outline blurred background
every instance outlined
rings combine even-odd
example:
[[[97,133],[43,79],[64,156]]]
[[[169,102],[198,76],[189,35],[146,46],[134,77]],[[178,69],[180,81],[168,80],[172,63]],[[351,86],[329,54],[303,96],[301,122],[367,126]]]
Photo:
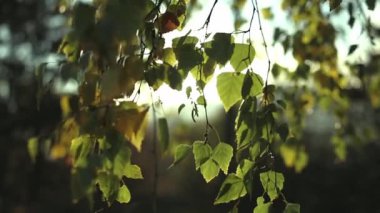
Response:
[[[71,95],[70,101],[75,102],[76,82],[62,77],[57,79],[64,56],[56,54],[62,37],[68,30],[66,26],[67,14],[58,0],[0,0],[0,212],[8,213],[45,212],[152,212],[153,169],[155,158],[152,152],[152,132],[150,127],[141,153],[134,153],[134,163],[141,165],[145,180],[127,180],[132,194],[132,202],[125,205],[115,203],[110,207],[100,200],[100,191],[95,194],[95,208],[90,210],[87,201],[72,204],[70,190],[70,164],[64,159],[51,154],[51,144],[46,143],[46,154],[39,154],[34,164],[28,154],[27,141],[34,136],[46,137],[53,132],[61,120],[62,112],[62,95]],[[341,90],[345,98],[337,103],[325,98],[319,90],[311,88],[300,86],[295,90],[293,84],[288,78],[299,67],[297,61],[278,45],[270,45],[270,55],[283,69],[284,76],[272,75],[269,80],[279,85],[280,95],[291,102],[306,101],[301,107],[295,104],[289,103],[289,122],[297,124],[300,143],[308,155],[301,169],[287,168],[280,155],[276,156],[275,169],[285,174],[284,192],[288,201],[300,203],[302,212],[380,212],[380,143],[379,139],[380,121],[380,82],[379,73],[380,69],[379,34],[373,34],[373,41],[362,35],[362,28],[355,26],[346,33],[334,43],[338,48],[339,62],[353,83]],[[158,212],[227,212],[232,206],[228,204],[213,206],[213,201],[225,177],[221,174],[208,185],[194,169],[194,161],[189,157],[175,167],[168,169],[173,160],[172,152],[160,153],[158,187]],[[192,121],[189,109],[184,109],[179,116],[176,108],[186,100],[186,95],[175,92],[175,96],[164,96],[170,90],[166,87],[158,92],[157,96],[163,103],[171,134],[171,151],[177,144],[203,140],[204,122],[202,112],[196,124]],[[231,144],[234,140],[234,120],[237,111],[236,107],[226,113],[221,105],[215,90],[215,82],[206,87],[206,98],[210,98],[210,120],[224,141]],[[231,32],[236,18],[230,8],[234,1],[222,1],[216,8],[210,26],[210,31]],[[272,7],[273,19],[264,22],[264,31],[270,44],[274,42],[275,29],[286,21],[286,12],[274,1],[264,1],[262,7]],[[201,2],[189,21],[188,28],[199,28],[200,20],[205,20],[213,1]],[[255,44],[258,59],[254,61],[255,72],[264,75],[266,68],[261,65],[266,61],[256,24],[251,37],[260,41]],[[36,67],[41,63],[48,63],[44,75],[44,81],[49,87],[38,100],[37,94],[41,92],[35,74]],[[251,212],[256,199],[247,197],[240,204],[240,212]],[[337,26],[345,29],[347,24],[338,25],[349,17],[348,12],[332,17]],[[378,5],[373,11],[366,10],[374,25],[379,25],[374,14],[380,13]],[[355,56],[347,56],[348,48],[354,43],[360,45]],[[370,79],[367,94],[359,82],[363,75]],[[260,182],[257,177],[256,196],[261,195],[262,191]],[[246,17],[251,9],[248,5],[241,14]],[[174,32],[166,38],[178,36],[181,32]],[[343,114],[345,121],[336,116],[336,112]],[[231,171],[237,166],[231,165]],[[212,134],[210,141],[215,141]],[[186,84],[193,82],[190,78]]]

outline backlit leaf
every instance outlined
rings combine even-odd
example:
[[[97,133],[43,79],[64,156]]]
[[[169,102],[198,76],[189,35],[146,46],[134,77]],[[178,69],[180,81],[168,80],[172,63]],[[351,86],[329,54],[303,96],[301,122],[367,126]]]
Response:
[[[280,173],[272,171],[270,171],[266,172],[260,173],[260,180],[265,191],[268,195],[272,202],[275,198],[279,197],[278,196],[278,192],[282,190],[283,189],[284,181],[284,177],[282,173]]]
[[[123,134],[126,139],[131,142],[132,145],[139,151],[141,151],[142,140],[144,139],[147,126],[147,114],[149,110],[149,107],[138,106],[131,102],[128,103],[132,105],[132,107],[124,109],[122,106],[115,108],[114,118],[115,124],[116,129]]]
[[[342,137],[337,136],[333,136],[331,139],[332,145],[333,143],[335,153],[339,160],[343,161],[345,160],[347,155],[347,151],[346,144]]]
[[[177,60],[176,59],[175,54],[172,48],[167,48],[163,49],[163,60],[164,62],[170,64],[168,65],[175,66],[177,64]]]
[[[176,148],[174,156],[174,160],[172,164],[169,168],[170,168],[175,165],[182,161],[190,152],[191,154],[192,147],[189,145],[185,144],[181,144],[176,147]]]
[[[131,199],[131,195],[129,189],[128,190],[127,186],[124,185],[120,187],[117,195],[116,200],[121,203],[129,203]]]
[[[193,151],[195,163],[196,169],[197,171],[203,163],[207,161],[210,157],[212,152],[212,148],[206,143],[202,141],[195,141],[193,144]]]
[[[233,149],[231,145],[221,142],[214,148],[211,158],[219,165],[219,166],[224,173],[227,174],[228,172],[228,168],[233,155]]]
[[[253,162],[246,159],[244,159],[239,165],[237,168],[236,175],[242,179],[244,179],[244,178],[252,168],[254,165],[254,163]]]
[[[205,97],[203,96],[199,96],[197,99],[197,104],[201,105],[205,105],[206,103]]]
[[[284,213],[300,213],[300,205],[296,203],[287,203],[287,204],[284,210]]]
[[[272,211],[271,212],[272,206],[272,202],[267,202],[269,203],[260,204],[262,205],[257,205],[254,209],[253,213],[271,213]]]
[[[230,62],[232,66],[236,72],[240,72],[247,68],[252,62],[255,56],[255,51],[253,47],[248,44],[241,44],[235,43],[234,48],[234,50],[230,60]]]
[[[131,151],[128,147],[124,146],[121,146],[120,148],[119,146],[116,155],[114,156],[113,163],[113,173],[119,177],[117,178],[121,178],[124,174],[125,176],[127,171],[126,166],[131,163]],[[116,146],[115,143],[114,146]]]
[[[242,99],[241,92],[242,87],[244,79],[244,75],[242,74],[237,74],[230,72],[224,72],[226,73],[221,73],[217,78],[217,90],[220,98],[223,104],[225,111],[227,111],[235,104]]]
[[[273,19],[273,14],[271,10],[271,8],[267,7],[269,8],[263,8],[261,11],[261,13],[265,19]]]
[[[30,137],[27,143],[28,155],[29,153],[29,155],[32,160],[33,163],[35,163],[38,153],[39,148],[38,147],[38,138],[34,137],[31,138]]]
[[[125,164],[125,169],[124,174],[127,178],[136,179],[143,179],[143,175],[142,174],[141,169],[138,165],[128,164],[126,166]]]
[[[239,177],[234,174],[229,174],[224,181],[218,193],[217,197],[214,202],[214,204],[228,203],[229,202],[237,199],[246,195],[247,191],[245,187],[243,179]]]
[[[114,201],[116,199],[118,191],[120,184],[119,185],[119,180],[116,176],[112,174],[108,174],[104,172],[100,173],[99,172],[97,179],[97,183],[99,186],[99,188],[102,192],[105,199],[110,202]]]
[[[91,148],[93,144],[90,135],[82,135],[78,137],[74,139],[73,138],[70,148],[70,153],[73,158],[74,167],[86,167],[87,163],[88,165],[87,158],[91,150]]]
[[[251,87],[250,94],[252,96],[256,96],[262,93],[264,84],[263,79],[258,74],[254,73],[250,73],[249,75],[251,76],[253,82],[253,86]]]
[[[210,158],[200,166],[200,171],[202,175],[208,184],[208,182],[209,182],[216,177],[219,173],[219,167],[216,162],[212,159]]]
[[[50,152],[50,158],[54,160],[61,159],[65,157],[67,153],[66,151],[66,147],[62,144],[54,144],[51,149]]]
[[[280,149],[280,153],[283,159],[286,166],[291,168],[293,166],[296,172],[300,172],[307,166],[309,157],[308,158],[308,154],[305,151],[303,146],[297,145],[288,144],[288,142],[286,143],[281,145]]]

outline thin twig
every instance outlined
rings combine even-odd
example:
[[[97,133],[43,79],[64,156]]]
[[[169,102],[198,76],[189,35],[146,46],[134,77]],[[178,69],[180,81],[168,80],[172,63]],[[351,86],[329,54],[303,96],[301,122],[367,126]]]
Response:
[[[157,213],[157,196],[158,180],[159,176],[158,171],[158,160],[157,146],[158,142],[157,137],[157,131],[156,114],[156,110],[154,105],[153,92],[151,92],[152,105],[153,115],[153,137],[152,141],[153,143],[152,152],[154,159],[153,161],[154,165],[153,171],[154,175],[153,180],[153,189],[152,193],[153,201],[153,212],[156,213]]]
[[[268,47],[266,41],[263,31],[262,26],[260,15],[260,12],[258,6],[257,0],[254,0],[255,1],[256,9],[258,16],[259,29],[263,40],[263,44],[265,49],[266,56],[268,60],[268,67],[266,75],[265,84],[265,89],[268,85],[268,80],[271,66],[271,62],[268,51]],[[266,88],[264,91],[264,95],[266,95]],[[253,2],[253,0],[251,1]]]
[[[206,35],[207,33],[208,25],[209,25],[211,17],[215,7],[218,2],[218,0],[214,0],[214,2],[210,11],[207,18],[206,19],[203,25],[199,30],[206,28]]]

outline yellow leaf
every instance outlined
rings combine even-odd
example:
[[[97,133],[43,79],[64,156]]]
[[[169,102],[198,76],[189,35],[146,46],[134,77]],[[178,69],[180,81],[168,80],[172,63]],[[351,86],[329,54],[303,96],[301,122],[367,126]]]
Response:
[[[293,167],[295,163],[296,159],[296,151],[293,147],[286,145],[282,145],[280,148],[280,152],[286,166],[287,167]]]
[[[272,19],[273,19],[273,14],[271,10],[271,8],[263,8],[262,11],[261,11],[264,18],[269,20]]]
[[[59,142],[59,144],[61,144],[69,148],[72,140],[73,139],[79,136],[79,127],[77,123],[74,118],[68,118],[63,124],[60,129]]]
[[[60,106],[64,117],[68,115],[71,111],[70,103],[69,101],[70,97],[68,96],[62,96],[60,99]]]
[[[50,152],[50,157],[54,160],[60,159],[65,157],[68,152],[68,149],[62,144],[57,144],[53,146]]]
[[[38,148],[39,144],[38,139],[37,137],[31,137],[33,138],[29,138],[27,146],[29,155],[31,158],[33,162],[34,163],[35,163],[38,153]]]
[[[116,129],[123,134],[126,139],[131,142],[132,145],[139,151],[141,151],[141,147],[145,134],[147,127],[147,113],[150,109],[148,107],[138,106],[133,103],[129,102],[123,106],[116,108],[114,120],[114,124]],[[126,108],[125,105],[129,105]]]
[[[304,147],[295,145],[283,144],[280,148],[280,153],[283,159],[286,166],[290,168],[294,168],[296,172],[300,172],[307,166],[309,158],[307,153],[305,151]]]

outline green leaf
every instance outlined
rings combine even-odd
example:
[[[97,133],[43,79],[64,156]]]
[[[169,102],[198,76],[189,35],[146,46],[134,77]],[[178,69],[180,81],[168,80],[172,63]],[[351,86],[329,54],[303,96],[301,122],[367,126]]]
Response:
[[[173,48],[178,48],[176,47],[181,46],[187,44],[193,46],[194,48],[197,43],[198,43],[199,39],[197,37],[185,35],[185,36],[180,37],[176,38],[175,37],[172,41],[172,44]]]
[[[259,196],[259,198],[258,196],[256,200],[257,206],[262,205],[265,203],[265,200],[263,196]]]
[[[249,148],[249,152],[251,159],[256,161],[256,159],[260,156],[261,152],[261,146],[260,148],[261,143],[259,141],[257,142],[252,146]]]
[[[214,202],[214,204],[228,203],[229,202],[237,199],[246,195],[247,191],[244,184],[243,179],[234,174],[229,174],[224,181],[218,193],[217,197]]]
[[[213,38],[214,39],[210,42],[204,43],[205,49],[206,54],[211,58],[213,59],[218,63],[222,65],[225,65],[230,59],[234,50],[233,38],[230,33],[216,33]]]
[[[200,52],[196,50],[194,46],[190,44],[185,44],[181,46],[177,46],[174,50],[175,54],[178,61],[178,69],[181,69],[186,71],[186,73],[191,70],[191,69],[197,65],[201,64],[203,60],[203,56]]]
[[[181,104],[178,108],[178,115],[179,115],[186,105],[185,104]]]
[[[190,97],[192,91],[192,89],[189,85],[186,89],[186,94],[187,98],[191,98]]]
[[[73,161],[74,167],[86,167],[86,166],[88,163],[87,158],[90,152],[92,145],[92,141],[90,135],[85,134],[87,135],[82,135],[72,140],[70,148],[70,153],[73,157]]]
[[[30,157],[31,158],[33,163],[37,162],[36,161],[36,160],[38,153],[38,147],[39,143],[38,142],[38,138],[36,137],[31,137],[33,138],[29,138],[27,144],[28,153]]]
[[[282,173],[280,173],[272,171],[270,171],[266,172],[260,173],[260,180],[264,189],[267,193],[272,202],[277,196],[278,198],[278,192],[282,190],[283,188],[284,181],[284,177]]]
[[[177,63],[177,62],[174,51],[173,52],[173,48],[167,48],[163,49],[163,61],[168,64],[174,67]]]
[[[244,178],[248,173],[254,165],[254,163],[252,161],[245,159],[241,162],[240,162],[239,166],[237,168],[236,175],[242,179],[244,179]]]
[[[230,62],[232,66],[235,70],[236,72],[240,72],[247,68],[252,62],[255,56],[255,51],[254,49],[251,45],[247,44],[241,44],[235,43],[234,48],[234,50],[230,60]]]
[[[242,74],[237,74],[230,72],[224,72],[226,73],[221,73],[217,78],[217,90],[220,98],[223,104],[225,111],[227,111],[235,104],[242,99],[241,92],[242,87],[244,79],[244,75]]]
[[[216,162],[212,159],[210,158],[200,166],[200,171],[207,183],[209,182],[216,177],[219,173],[219,167]]]
[[[233,149],[231,145],[224,143],[221,142],[215,147],[211,157],[219,166],[224,173],[227,174],[228,172],[228,168],[233,155]]]
[[[253,80],[250,76],[249,74],[246,74],[244,79],[242,88],[241,93],[242,97],[245,98],[250,94],[251,89],[253,85]]]
[[[251,87],[250,94],[252,96],[256,96],[262,93],[264,84],[263,79],[258,74],[254,73],[250,74],[252,78],[253,82],[253,86]]]
[[[127,186],[124,185],[120,187],[118,192],[116,200],[121,203],[129,203],[131,199],[131,195],[129,189],[128,190]]]
[[[138,165],[128,164],[126,166],[125,164],[125,169],[124,174],[127,178],[136,179],[143,179],[143,175],[142,174],[141,169]]]
[[[301,172],[307,165],[309,160],[309,156],[307,152],[306,153],[304,148],[303,146],[301,150],[300,148],[297,158],[297,162],[296,160],[294,167],[296,172]]]
[[[70,184],[71,182],[71,187],[73,202],[76,203],[82,198],[92,193],[93,180],[94,178],[93,173],[88,169],[78,168],[73,171],[71,175],[71,179]]]
[[[358,45],[351,45],[349,48],[349,50],[348,55],[352,54],[358,47]]]
[[[340,6],[340,5],[342,1],[343,0],[329,0],[330,11],[331,11],[335,9]]]
[[[261,205],[256,206],[254,209],[253,213],[271,213],[272,206],[272,202],[267,202],[269,203],[265,203]]]
[[[285,208],[284,213],[300,213],[300,205],[296,203],[287,203],[286,207]]]
[[[169,132],[168,123],[166,119],[167,118],[161,118],[159,119],[158,120],[158,138],[160,143],[163,148],[164,151],[166,151],[168,147],[169,143]]]
[[[283,159],[285,166],[290,167],[294,167],[294,168],[296,172],[300,172],[305,168],[308,163],[308,158],[309,160],[308,154],[306,153],[304,145],[299,144],[295,138],[294,137],[290,137],[286,142],[280,146],[280,153]]]
[[[198,170],[202,164],[206,162],[210,157],[212,152],[212,148],[206,143],[202,141],[195,141],[193,144],[193,150],[194,158],[195,162],[196,170]]]
[[[119,177],[117,178],[122,178],[123,175],[127,176],[126,175],[127,171],[126,166],[127,165],[131,163],[131,151],[128,147],[124,146],[119,148],[117,149],[119,149],[117,153],[114,158],[113,163],[113,173]]]
[[[103,195],[103,196],[108,202],[112,202],[116,199],[120,184],[119,183],[119,178],[116,176],[112,174],[108,174],[104,172],[100,173],[99,172],[97,179],[97,184],[99,185],[99,189],[102,191]]]
[[[366,0],[366,4],[368,8],[368,9],[373,11],[375,8],[376,0]]]
[[[192,146],[185,144],[181,144],[176,147],[174,158],[174,161],[170,167],[168,168],[170,168],[177,164],[181,161],[191,152]]]
[[[206,101],[204,96],[202,95],[198,97],[197,100],[197,104],[202,105],[206,105]]]
[[[264,8],[261,10],[262,16],[263,14],[264,19],[269,19],[267,20],[273,19],[273,15],[274,16],[270,7],[266,8]]]
[[[180,91],[182,90],[182,86],[183,78],[179,71],[176,69],[172,67],[169,67],[171,68],[167,70],[167,78],[169,82],[168,82],[170,87],[173,89]]]
[[[346,143],[341,136],[336,135],[331,138],[332,145],[333,143],[335,153],[339,160],[344,161],[346,159],[347,153]]]

